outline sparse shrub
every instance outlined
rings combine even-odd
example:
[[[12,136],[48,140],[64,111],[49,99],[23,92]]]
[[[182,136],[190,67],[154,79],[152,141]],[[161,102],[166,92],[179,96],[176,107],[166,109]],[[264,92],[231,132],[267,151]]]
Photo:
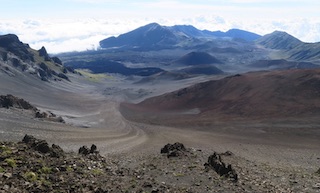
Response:
[[[29,181],[32,182],[36,181],[37,179],[37,174],[33,172],[27,172],[24,174],[24,178]]]
[[[5,169],[0,166],[0,173],[4,173]]]
[[[5,161],[9,166],[13,168],[16,167],[16,160],[15,160],[11,158],[7,158],[6,160],[5,158]]]
[[[75,170],[70,166],[69,165],[66,169],[66,171],[71,172]]]
[[[104,172],[100,169],[93,169],[92,172],[94,175],[100,175]]]
[[[8,155],[12,154],[12,150],[8,147],[4,145],[0,146],[0,152],[1,154],[0,155],[3,156],[10,156]]]
[[[50,168],[45,166],[43,167],[40,169],[39,168],[39,173],[46,174],[50,174],[52,172],[52,168]]]

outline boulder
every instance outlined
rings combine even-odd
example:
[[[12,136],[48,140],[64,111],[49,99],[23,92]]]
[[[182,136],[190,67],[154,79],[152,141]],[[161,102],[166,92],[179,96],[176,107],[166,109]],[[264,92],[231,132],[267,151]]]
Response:
[[[51,152],[50,150],[50,155],[53,157],[58,157],[56,158],[62,157],[64,156],[64,152],[62,148],[60,146],[53,144],[52,143]]]
[[[48,153],[50,152],[50,148],[48,143],[44,140],[42,140],[38,141],[38,142],[34,144],[34,149],[40,152],[41,153],[45,153],[43,154]]]
[[[173,157],[177,157],[184,154],[184,152],[187,152],[187,150],[183,144],[178,142],[177,142],[173,144],[168,144],[164,146],[161,150],[161,154],[167,154],[167,156],[168,158]]]
[[[227,166],[222,160],[220,155],[218,153],[214,152],[214,154],[210,155],[208,158],[208,162],[204,164],[206,168],[211,168],[217,172],[220,176],[223,176],[232,179],[233,182],[237,182],[238,180],[238,176],[236,172],[229,163]]]

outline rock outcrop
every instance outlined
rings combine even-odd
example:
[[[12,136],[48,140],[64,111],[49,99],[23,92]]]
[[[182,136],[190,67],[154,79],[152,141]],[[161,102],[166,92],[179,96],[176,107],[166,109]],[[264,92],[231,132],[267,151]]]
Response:
[[[38,49],[39,56],[44,57],[45,61],[51,61],[51,59],[46,50],[44,46],[39,50]]]
[[[28,49],[30,48],[28,44],[26,44],[22,43],[16,35],[12,34],[8,34],[6,35],[0,36],[0,47],[2,47],[9,52],[11,52],[20,58],[24,61],[34,61],[34,57],[32,53],[30,53]]]
[[[37,139],[33,136],[29,135],[25,135],[22,141],[23,142],[27,144],[30,147],[39,152],[44,154],[48,154],[53,157],[58,157],[56,158],[62,157],[64,156],[64,152],[60,146],[53,144],[52,144],[51,148],[49,145],[45,140],[41,140]]]
[[[32,110],[36,111],[38,109],[32,105],[28,102],[23,99],[16,97],[12,95],[8,94],[9,95],[1,95],[0,98],[0,107],[7,108],[8,108],[12,107],[21,109]]]
[[[218,153],[214,152],[214,154],[210,155],[208,158],[208,159],[207,163],[204,164],[206,168],[211,168],[215,170],[220,176],[223,176],[232,179],[232,181],[237,182],[238,180],[238,176],[236,172],[232,167],[231,164],[227,164],[223,162],[221,157]],[[228,151],[227,155],[231,155]]]

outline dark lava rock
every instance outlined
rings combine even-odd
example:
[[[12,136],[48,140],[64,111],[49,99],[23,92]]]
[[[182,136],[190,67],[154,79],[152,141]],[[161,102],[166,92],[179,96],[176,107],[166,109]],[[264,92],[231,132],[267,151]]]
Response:
[[[168,144],[164,146],[161,150],[161,154],[165,154],[166,153],[168,158],[171,157],[177,157],[181,155],[185,152],[187,151],[187,150],[183,144],[178,142],[177,142],[173,144]]]
[[[81,148],[80,146],[78,153],[83,155],[87,155],[90,154],[90,149],[86,146],[82,146]]]
[[[56,158],[62,157],[64,156],[64,152],[63,150],[60,146],[53,144],[52,145],[50,155],[53,157],[58,157]]]
[[[233,156],[234,154],[230,151],[226,151],[225,153],[221,153],[220,155],[227,156]]]
[[[59,72],[58,77],[59,77],[66,80],[70,81],[68,77],[69,76],[64,75],[66,74],[60,73]]]
[[[46,81],[50,80],[48,79],[52,77],[54,71],[49,68],[45,63],[40,63],[39,65],[40,69],[38,69],[39,77],[40,75],[41,80]]]
[[[50,152],[50,148],[48,143],[44,140],[40,140],[40,141],[33,145],[35,145],[35,150],[36,150],[42,153],[46,153]]]
[[[52,59],[54,63],[61,65],[62,65],[62,61],[57,57],[53,57],[50,59]]]
[[[37,139],[34,137],[30,135],[25,135],[22,141],[23,142],[27,144],[34,149],[42,153],[48,153],[50,150],[50,148],[48,144],[45,140],[41,140]]]
[[[238,180],[238,176],[236,172],[229,163],[226,167],[226,165],[222,160],[220,155],[218,153],[214,152],[214,154],[209,156],[208,161],[208,162],[204,164],[206,168],[211,168],[215,170],[220,176],[224,176],[229,178],[233,180],[231,181],[237,182]]]
[[[23,142],[27,144],[30,148],[32,148],[37,151],[41,153],[46,154],[48,153],[51,157],[60,157],[64,156],[64,152],[60,146],[53,144],[51,148],[48,143],[44,140],[40,140],[36,138],[33,136],[29,135],[25,135],[22,141]]]
[[[90,153],[97,153],[97,146],[93,144],[92,145],[90,149]]]
[[[39,56],[40,56],[44,57],[45,61],[50,61],[51,59],[48,54],[44,46],[39,50],[38,49]]]
[[[9,95],[0,95],[0,107],[7,108],[12,107],[21,109],[32,110],[36,111],[38,109],[32,105],[28,102],[23,99],[16,97],[12,95],[8,94]]]
[[[35,115],[35,118],[48,118],[48,114],[45,112],[43,112],[37,111]]]
[[[23,139],[22,142],[26,143],[27,144],[31,144],[36,142],[38,140],[36,138],[30,135],[28,135],[26,134]]]
[[[92,144],[90,149],[86,146],[84,146],[80,147],[78,153],[84,155],[94,154],[98,154],[99,152],[97,150],[97,146],[93,144]]]

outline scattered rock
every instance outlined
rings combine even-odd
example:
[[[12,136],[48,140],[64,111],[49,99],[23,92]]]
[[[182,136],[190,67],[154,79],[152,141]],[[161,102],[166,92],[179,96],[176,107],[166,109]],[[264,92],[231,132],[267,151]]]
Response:
[[[45,112],[43,112],[37,111],[35,115],[35,118],[48,118],[48,114]]]
[[[227,151],[225,152],[220,154],[220,155],[227,156],[233,156],[234,155],[231,151]]]
[[[218,153],[214,152],[214,154],[210,155],[208,159],[208,162],[204,164],[206,168],[208,167],[214,169],[220,176],[224,176],[230,178],[235,182],[239,181],[238,180],[238,176],[236,172],[229,163],[226,167],[226,165],[222,160],[220,155]]]
[[[0,192],[93,192],[99,193],[112,192],[228,192],[317,192],[320,188],[317,174],[297,169],[276,168],[243,159],[237,156],[224,157],[226,153],[212,155],[206,164],[208,169],[213,169],[213,161],[218,165],[228,168],[221,158],[237,164],[241,169],[238,174],[241,178],[238,183],[233,183],[228,180],[221,180],[221,176],[213,172],[205,173],[202,163],[207,161],[209,155],[206,150],[200,151],[192,151],[188,149],[189,154],[178,159],[168,159],[164,156],[144,153],[137,155],[131,154],[118,156],[110,154],[107,159],[100,159],[95,145],[84,148],[89,154],[85,156],[74,153],[64,153],[62,149],[58,146],[53,144],[48,153],[40,153],[32,147],[32,143],[40,143],[47,149],[46,141],[27,135],[23,139],[24,143],[0,142]],[[9,162],[16,162],[15,167],[10,166]],[[231,175],[228,171],[224,176]],[[54,154],[63,156],[52,156]]]
[[[161,154],[167,154],[168,159],[170,157],[177,157],[183,154],[185,153],[183,152],[187,152],[187,150],[183,144],[178,142],[177,142],[173,144],[168,144],[164,146],[161,150]]]
[[[84,146],[80,147],[78,153],[84,155],[94,154],[98,154],[99,152],[97,150],[97,146],[93,144],[92,144],[90,149],[86,146]]]

